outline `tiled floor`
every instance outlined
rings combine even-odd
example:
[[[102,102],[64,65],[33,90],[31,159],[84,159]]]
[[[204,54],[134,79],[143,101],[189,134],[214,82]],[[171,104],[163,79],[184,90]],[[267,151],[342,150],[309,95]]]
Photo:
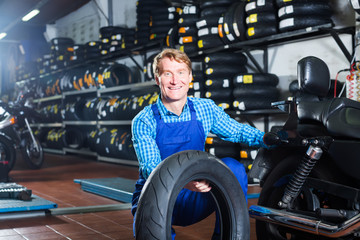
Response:
[[[30,217],[29,214],[10,216],[0,216],[0,240],[24,239],[33,240],[72,239],[82,240],[95,239],[133,239],[132,230],[132,216],[126,204],[90,193],[83,191],[80,185],[74,182],[74,179],[120,177],[131,179],[137,179],[137,168],[126,166],[96,161],[96,159],[89,157],[77,155],[63,155],[46,154],[46,159],[43,168],[39,170],[29,170],[24,164],[21,159],[17,161],[15,168],[10,174],[11,180],[32,190],[33,194],[58,204],[58,208],[51,214],[40,216]],[[210,239],[214,224],[214,217],[213,215],[199,223],[185,228],[180,227],[176,227],[177,239],[191,240]],[[56,211],[63,209],[82,207],[86,207],[91,208],[91,206],[123,206],[127,209],[122,210],[102,211],[82,211],[85,213],[65,214],[57,215]],[[250,239],[256,239],[253,233],[254,226],[254,221],[251,220],[252,235]],[[256,187],[250,187],[249,192],[257,192],[260,190]],[[251,200],[250,198],[249,205],[255,203],[257,199]]]

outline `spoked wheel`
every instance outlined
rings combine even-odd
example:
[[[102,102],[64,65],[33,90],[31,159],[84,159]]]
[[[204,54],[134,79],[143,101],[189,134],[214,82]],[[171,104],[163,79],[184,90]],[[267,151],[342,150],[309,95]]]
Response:
[[[21,152],[26,163],[31,169],[40,169],[44,161],[44,156],[42,147],[38,139],[36,138],[37,147],[35,144],[32,140],[31,136],[28,134],[22,139],[21,144]]]
[[[13,168],[15,164],[16,158],[16,152],[14,147],[12,143],[6,138],[2,136],[0,136],[0,161],[8,165],[8,171],[11,171]]]
[[[286,186],[301,161],[301,156],[292,156],[285,159],[274,168],[266,180],[264,185],[262,188],[258,203],[258,205],[272,208],[279,209],[278,204],[282,197]],[[256,232],[258,240],[283,240],[288,239],[295,240],[320,239],[330,239],[324,237],[298,231],[292,229],[258,220],[256,220]],[[304,211],[310,211],[319,207],[329,207],[336,208],[333,204],[340,204],[335,202],[339,200],[330,200],[334,198],[320,191],[303,187],[301,192],[294,202],[294,206],[295,210]],[[310,174],[311,177],[330,181],[329,177],[334,174],[330,174],[328,168],[315,167]]]
[[[171,230],[172,214],[176,199],[181,190],[188,182],[199,179],[203,179],[208,180],[211,184],[212,188],[211,192],[217,204],[217,209],[219,210],[221,222],[221,239],[226,240],[234,239],[241,240],[250,239],[250,228],[248,211],[245,197],[240,185],[232,172],[223,162],[212,155],[201,151],[189,150],[172,155],[161,162],[148,178],[141,193],[136,214],[135,228],[136,234],[136,239],[144,240],[167,239],[171,239]]]

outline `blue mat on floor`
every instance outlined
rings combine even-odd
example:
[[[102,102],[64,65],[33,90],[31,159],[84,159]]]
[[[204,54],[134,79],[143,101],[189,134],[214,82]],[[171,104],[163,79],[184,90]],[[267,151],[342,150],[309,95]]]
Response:
[[[132,180],[118,177],[114,178],[110,178],[88,179],[75,179],[74,182],[80,184],[82,189],[89,192],[109,198],[123,202],[130,203],[135,186],[136,180]]]
[[[57,204],[47,200],[35,195],[32,195],[31,198],[33,198],[29,201],[26,201],[14,199],[9,199],[3,198],[5,199],[0,199],[0,213],[21,212],[30,211],[34,211],[45,210],[53,208],[57,208]]]
[[[125,179],[123,178],[118,177],[114,178],[110,178],[88,179],[75,179],[74,182],[80,184],[82,189],[89,192],[106,197],[117,200],[123,202],[130,203],[135,186],[136,180]],[[258,193],[248,194],[248,199],[256,198],[260,197]]]

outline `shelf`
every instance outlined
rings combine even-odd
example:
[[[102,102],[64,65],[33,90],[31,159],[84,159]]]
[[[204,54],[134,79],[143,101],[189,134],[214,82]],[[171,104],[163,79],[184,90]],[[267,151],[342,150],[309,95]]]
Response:
[[[61,127],[64,125],[61,123],[31,123],[30,126],[33,127]]]
[[[65,153],[65,151],[63,150],[57,149],[43,148],[43,151],[49,153],[61,154],[64,155]]]
[[[97,121],[95,120],[93,121],[63,121],[63,124],[66,125],[96,125],[97,123]]]
[[[108,157],[100,156],[98,156],[98,160],[101,161],[115,163],[128,165],[135,166],[139,166],[139,165],[138,161],[132,160],[121,159]]]
[[[101,125],[130,125],[132,121],[133,120],[111,120],[105,121],[107,120],[101,120],[103,121],[98,121],[98,124]]]
[[[250,48],[252,47],[257,48],[262,47],[266,47],[280,43],[288,42],[298,40],[303,40],[310,37],[318,37],[322,35],[330,35],[331,31],[348,32],[352,31],[352,29],[344,29],[334,30],[331,23],[315,26],[297,30],[281,33],[276,34],[260,38],[236,42],[228,45],[225,45],[209,49],[202,50],[190,55],[191,56],[201,55],[205,53],[212,53],[225,50],[233,49]]]
[[[132,91],[140,89],[147,87],[156,86],[156,83],[153,81],[148,81],[146,82],[138,83],[123,85],[117,86],[115,87],[98,89],[98,91],[100,94],[112,92],[119,91],[128,90]]]
[[[63,68],[43,74],[38,74],[37,76],[33,76],[27,79],[23,79],[15,82],[18,84],[24,82],[31,81],[35,80],[39,78],[43,78],[51,75],[67,71],[77,68],[82,67],[87,65],[98,64],[102,62],[106,62],[118,60],[118,59],[123,58],[132,57],[132,55],[138,55],[144,52],[155,49],[160,49],[162,45],[163,40],[159,40],[155,41],[151,41],[147,44],[128,49],[122,49],[97,58],[94,58],[82,61],[81,63],[69,63],[70,65],[64,68]]]
[[[79,154],[91,156],[95,156],[96,158],[97,154],[96,152],[93,152],[88,149],[83,149],[85,148],[81,149],[65,148],[63,148],[64,152],[76,153]]]
[[[47,97],[38,99],[34,99],[33,102],[35,103],[39,103],[49,101],[57,100],[62,99],[62,95],[55,95],[53,96]]]
[[[62,93],[64,97],[66,96],[77,95],[82,94],[93,93],[98,91],[98,89],[94,87],[95,88],[84,89],[82,90],[68,91]]]
[[[289,114],[285,112],[278,109],[259,109],[257,110],[253,110],[241,111],[235,110],[237,111],[226,111],[229,115],[233,116],[246,115],[264,115],[281,114]]]

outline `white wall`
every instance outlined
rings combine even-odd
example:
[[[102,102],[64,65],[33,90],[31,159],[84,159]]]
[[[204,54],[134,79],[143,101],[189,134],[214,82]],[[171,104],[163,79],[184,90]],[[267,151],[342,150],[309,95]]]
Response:
[[[69,37],[79,44],[83,44],[90,41],[95,41],[99,40],[99,28],[109,25],[107,19],[109,15],[108,10],[108,0],[96,0],[90,2],[79,9],[58,20],[54,25],[47,27],[46,38],[49,40],[55,37]],[[131,28],[135,28],[136,24],[136,1],[132,0],[117,0],[113,2],[112,14],[113,12],[113,25]]]
[[[349,68],[349,62],[336,43],[334,39],[330,36],[316,39],[303,41],[294,43],[283,44],[278,46],[269,48],[269,72],[273,73],[279,76],[280,79],[279,86],[282,91],[287,91],[289,83],[298,78],[297,77],[297,62],[301,59],[308,56],[314,56],[320,58],[328,65],[330,72],[330,78],[335,79],[336,75],[339,70]],[[340,37],[350,54],[352,51],[352,36],[343,33]],[[344,81],[344,77],[338,80]]]

